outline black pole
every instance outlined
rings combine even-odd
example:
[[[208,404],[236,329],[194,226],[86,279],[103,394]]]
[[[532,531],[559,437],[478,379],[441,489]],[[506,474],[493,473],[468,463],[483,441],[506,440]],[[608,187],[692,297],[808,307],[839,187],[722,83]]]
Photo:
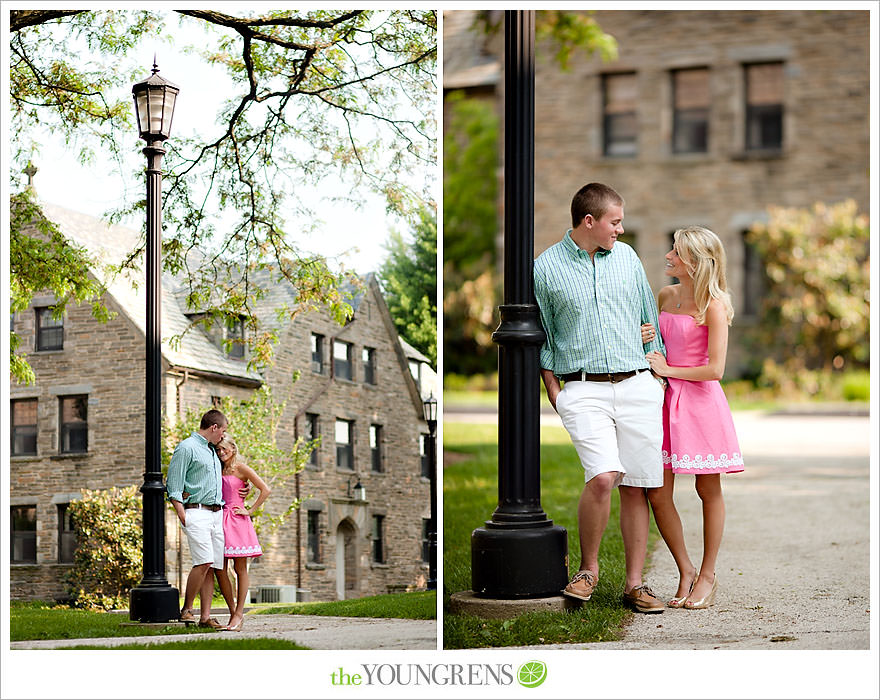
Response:
[[[540,505],[540,406],[538,350],[545,338],[533,289],[534,223],[534,11],[505,11],[505,37],[504,304],[500,307],[501,323],[492,338],[499,346],[498,506],[489,521],[472,533],[472,588],[476,595],[494,598],[523,598],[559,594],[567,582],[567,530],[553,524]]]
[[[143,579],[130,593],[130,619],[145,622],[161,622],[179,619],[179,591],[168,583],[165,577],[165,526],[164,487],[161,469],[161,189],[162,178],[161,160],[165,152],[160,142],[151,141],[143,151],[147,158],[146,181],[147,188],[146,285],[146,368],[145,463],[144,482],[140,490],[143,495]]]
[[[428,528],[429,574],[427,585],[427,590],[436,590],[437,584],[437,516],[436,478],[437,466],[436,433],[437,420],[428,420],[429,438],[427,447],[428,451],[430,488],[430,518]]]

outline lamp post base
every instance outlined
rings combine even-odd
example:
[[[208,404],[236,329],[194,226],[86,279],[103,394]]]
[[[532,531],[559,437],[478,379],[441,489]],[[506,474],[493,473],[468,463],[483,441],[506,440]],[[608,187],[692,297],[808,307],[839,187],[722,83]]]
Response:
[[[490,520],[485,527],[474,529],[471,538],[471,557],[472,587],[474,594],[480,597],[504,599],[533,598],[560,594],[568,582],[568,565],[567,532],[563,527],[550,524],[532,527],[508,527],[494,525]]]
[[[142,622],[164,622],[180,619],[180,606],[178,589],[169,585],[162,586],[146,586],[133,588],[130,593],[129,619]]]

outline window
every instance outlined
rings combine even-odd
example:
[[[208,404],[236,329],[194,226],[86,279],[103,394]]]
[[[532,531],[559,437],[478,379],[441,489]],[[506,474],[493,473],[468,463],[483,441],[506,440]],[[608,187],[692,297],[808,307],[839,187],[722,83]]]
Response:
[[[313,373],[323,374],[324,372],[323,350],[324,344],[324,336],[319,334],[311,333],[311,365]]]
[[[374,348],[364,347],[362,353],[362,362],[364,374],[364,383],[373,385],[376,384],[375,351]]]
[[[756,317],[760,314],[762,300],[766,293],[766,281],[765,272],[761,256],[753,244],[748,243],[747,238],[748,231],[744,231],[743,235],[744,257],[744,272],[743,277],[744,281],[742,313],[743,317]]]
[[[59,350],[63,349],[63,319],[53,319],[52,314],[53,309],[48,307],[35,308],[36,314],[36,351]]]
[[[12,456],[25,455],[37,455],[37,399],[20,399],[11,401],[11,452]]]
[[[11,542],[10,547],[11,559],[13,563],[33,563],[37,562],[36,551],[36,506],[31,504],[26,506],[12,506],[10,512],[11,534]]]
[[[211,405],[213,408],[220,409],[222,405],[222,398],[216,395],[212,395],[210,398]]]
[[[372,561],[375,563],[385,563],[384,538],[384,515],[373,515],[372,531],[371,535],[372,553]]]
[[[307,561],[311,563],[321,563],[320,534],[320,511],[314,510],[307,511]]]
[[[341,379],[353,380],[352,363],[352,344],[336,340],[333,345],[334,367],[334,376]]]
[[[673,120],[673,153],[705,153],[708,149],[708,128],[710,99],[709,80],[709,70],[705,68],[677,70],[672,72],[674,109]]]
[[[370,424],[370,437],[371,463],[373,472],[382,472],[383,468],[381,451],[382,445],[382,425]]]
[[[431,437],[427,434],[421,434],[419,442],[420,447],[421,469],[421,476],[430,478],[430,468],[428,452],[428,441]]]
[[[770,150],[782,148],[783,108],[783,63],[745,64],[746,106],[746,114],[745,145],[747,150]]]
[[[245,355],[245,339],[244,318],[240,317],[226,318],[225,335],[225,340],[231,343],[227,351],[227,357],[234,359],[244,359]]]
[[[637,155],[637,117],[636,113],[637,97],[636,73],[603,75],[603,129],[604,141],[603,152],[605,156],[616,157],[631,157]]]
[[[422,523],[421,552],[421,561],[424,563],[430,563],[430,543],[429,536],[430,520],[423,518]]]
[[[350,421],[337,419],[335,429],[337,460],[337,467],[342,469],[354,470],[353,447],[353,430],[354,422]]]
[[[319,433],[319,419],[318,414],[306,413],[306,439],[309,441],[314,441],[318,439]],[[319,451],[316,446],[310,453],[307,464],[314,466],[318,466],[319,462]]]
[[[69,504],[58,504],[58,559],[59,563],[73,563],[76,546],[76,534],[69,508]]]
[[[87,395],[67,396],[59,397],[60,407],[60,453],[83,453],[88,451]]]

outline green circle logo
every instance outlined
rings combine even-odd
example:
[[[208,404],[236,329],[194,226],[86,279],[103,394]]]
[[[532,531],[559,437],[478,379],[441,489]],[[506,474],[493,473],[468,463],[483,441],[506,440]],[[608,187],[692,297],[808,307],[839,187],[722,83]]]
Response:
[[[534,688],[539,686],[545,681],[547,674],[547,669],[545,664],[540,661],[528,661],[521,665],[518,670],[518,681],[523,687],[530,688]]]

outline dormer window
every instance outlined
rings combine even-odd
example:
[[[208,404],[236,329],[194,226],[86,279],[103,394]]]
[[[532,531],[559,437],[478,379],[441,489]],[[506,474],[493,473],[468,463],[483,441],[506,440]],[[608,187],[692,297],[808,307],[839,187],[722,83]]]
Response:
[[[224,341],[229,345],[225,345],[228,358],[241,360],[245,358],[245,338],[244,317],[231,317],[226,320]]]

